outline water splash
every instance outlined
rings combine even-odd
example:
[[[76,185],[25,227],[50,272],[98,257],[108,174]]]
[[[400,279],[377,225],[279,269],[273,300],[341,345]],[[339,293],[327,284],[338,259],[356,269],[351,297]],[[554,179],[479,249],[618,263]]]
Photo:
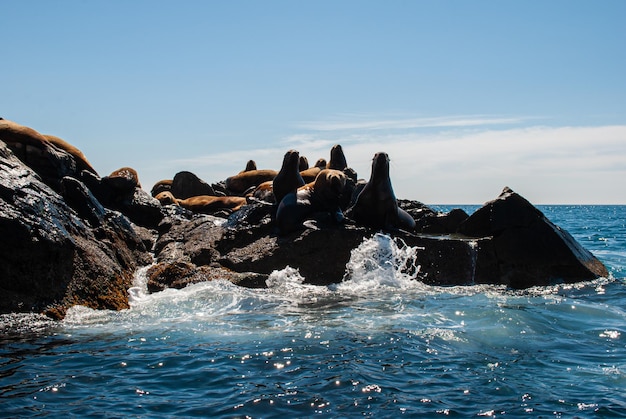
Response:
[[[468,246],[470,251],[471,265],[471,285],[475,285],[475,278],[477,262],[478,252],[478,247],[479,245],[477,240],[471,240],[469,241],[468,242]]]
[[[387,235],[378,232],[372,238],[364,240],[362,244],[352,251],[350,260],[347,265],[344,282],[337,287],[338,290],[345,290],[349,288],[356,291],[370,290],[381,287],[404,288],[415,286],[420,267],[417,261],[417,254],[420,248],[408,246],[401,239],[394,239]]]

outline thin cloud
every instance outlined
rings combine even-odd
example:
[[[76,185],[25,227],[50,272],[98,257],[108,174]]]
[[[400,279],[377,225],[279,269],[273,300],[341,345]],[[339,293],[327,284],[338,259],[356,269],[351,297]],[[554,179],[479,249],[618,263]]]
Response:
[[[298,128],[315,131],[339,131],[360,130],[364,131],[375,130],[402,130],[407,129],[430,128],[459,127],[471,127],[493,125],[518,124],[531,119],[527,117],[503,117],[483,115],[456,116],[444,117],[416,118],[400,118],[380,119],[370,118],[363,116],[352,115],[327,121],[314,121],[304,122],[297,125]]]
[[[280,169],[284,153],[291,148],[296,149],[312,163],[321,157],[328,159],[332,144],[342,144],[349,165],[357,171],[359,178],[369,179],[372,157],[378,151],[388,152],[391,162],[390,175],[397,198],[415,199],[431,204],[454,203],[480,203],[496,197],[504,186],[509,186],[534,203],[626,203],[626,189],[615,187],[626,175],[626,125],[590,127],[555,127],[539,126],[498,129],[468,129],[448,126],[444,129],[424,132],[400,132],[393,130],[374,130],[362,133],[348,131],[295,133],[263,148],[233,151],[172,161],[178,170],[192,170],[207,181],[221,180],[243,169],[247,160],[255,159],[259,168]]]

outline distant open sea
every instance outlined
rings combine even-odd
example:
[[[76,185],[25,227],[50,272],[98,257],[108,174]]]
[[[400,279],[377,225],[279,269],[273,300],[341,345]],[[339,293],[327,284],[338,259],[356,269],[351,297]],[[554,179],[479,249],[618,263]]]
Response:
[[[181,417],[239,418],[352,417],[626,417],[626,206],[538,206],[551,221],[567,230],[607,266],[611,277],[585,283],[511,291],[499,286],[430,287],[401,274],[397,267],[417,249],[399,249],[388,236],[377,234],[353,252],[351,264],[352,277],[334,287],[305,286],[297,272],[289,268],[273,274],[264,290],[239,288],[221,280],[148,295],[145,290],[145,269],[138,272],[135,287],[129,290],[131,309],[119,312],[97,311],[75,306],[59,324],[35,315],[0,315],[0,417],[102,417],[106,418]],[[445,212],[452,206],[435,206]],[[478,207],[463,207],[470,213]]]

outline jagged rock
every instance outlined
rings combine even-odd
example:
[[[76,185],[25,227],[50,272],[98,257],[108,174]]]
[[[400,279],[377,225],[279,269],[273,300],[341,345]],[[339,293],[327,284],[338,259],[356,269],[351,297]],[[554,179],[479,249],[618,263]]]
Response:
[[[457,208],[445,213],[437,213],[433,212],[421,214],[420,218],[416,220],[416,231],[427,234],[451,234],[457,232],[459,227],[469,216],[464,210]]]
[[[520,196],[505,194],[511,196],[505,218],[499,219],[499,212],[488,205],[468,219],[464,211],[456,210],[437,218],[438,224],[428,224],[443,230],[442,234],[415,234],[399,231],[387,232],[402,246],[410,246],[417,249],[413,273],[415,278],[431,285],[502,284],[516,289],[559,282],[571,282],[594,279],[608,274],[603,265],[562,230],[552,224]],[[208,265],[243,274],[253,272],[266,275],[289,266],[299,270],[306,283],[325,285],[342,281],[353,250],[365,240],[376,234],[377,230],[348,224],[340,225],[307,222],[307,228],[278,238],[265,206],[258,204],[243,207],[239,216],[235,212],[226,224],[215,223],[215,219],[195,217],[190,221],[177,221],[169,225],[158,241],[155,249],[159,261],[170,263],[181,261],[195,265]],[[499,234],[484,225],[492,225],[483,214],[493,214],[497,222],[492,224],[506,226],[506,220],[517,227],[511,229],[505,228],[504,234]],[[422,208],[422,220],[436,214],[419,203],[411,204],[404,202],[405,208]],[[458,224],[475,234],[451,234]],[[540,248],[541,258],[525,256],[536,252]],[[248,219],[246,215],[258,214]],[[515,221],[516,217],[525,222]],[[533,248],[528,252],[525,247]]]
[[[113,173],[114,176],[110,176],[100,179],[89,172],[83,171],[80,178],[98,202],[102,204],[106,208],[120,212],[126,216],[134,223],[140,226],[155,229],[163,218],[164,214],[160,203],[148,193],[141,188],[135,172],[127,168],[123,168]]]
[[[0,141],[0,230],[2,237],[0,244],[0,288],[2,292],[0,307],[1,312],[18,311],[45,311],[51,316],[62,317],[67,308],[75,304],[80,304],[95,308],[119,309],[128,307],[127,290],[131,284],[134,272],[138,266],[149,263],[151,256],[127,219],[118,213],[107,211],[103,214],[101,209],[92,201],[81,204],[74,202],[79,211],[91,218],[95,225],[85,222],[63,199],[47,185],[43,183],[38,175],[16,158],[4,143]],[[78,200],[85,190],[72,181],[65,185],[74,188],[72,196]]]
[[[184,171],[176,174],[173,179],[171,184],[170,191],[177,199],[186,199],[194,196],[209,195],[214,196],[215,192],[211,185],[202,180],[192,173],[190,172]]]
[[[498,198],[487,203],[461,224],[457,232],[472,237],[491,237],[498,268],[497,276],[492,279],[498,283],[503,283],[514,288],[524,288],[536,285],[546,285],[557,281],[572,282],[588,280],[609,275],[605,266],[583,247],[566,231],[555,225],[545,217],[543,213],[518,194],[506,187]],[[483,252],[479,252],[479,258]]]
[[[175,262],[169,263],[161,262],[149,268],[147,273],[148,277],[147,287],[149,292],[157,292],[169,288],[179,289],[191,284],[201,282],[219,279],[229,281],[237,285],[244,286],[250,288],[264,288],[267,275],[248,272],[244,273],[235,272],[219,267],[204,266],[199,266],[186,262]]]

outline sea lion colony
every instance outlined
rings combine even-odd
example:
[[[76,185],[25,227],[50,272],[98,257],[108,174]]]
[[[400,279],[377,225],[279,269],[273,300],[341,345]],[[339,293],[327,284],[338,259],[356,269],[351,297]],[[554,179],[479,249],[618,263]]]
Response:
[[[416,224],[411,216],[398,207],[389,176],[389,156],[381,151],[374,156],[370,181],[357,180],[356,172],[348,166],[342,147],[336,144],[330,151],[330,161],[320,157],[313,167],[309,167],[308,159],[295,150],[290,150],[285,153],[282,166],[279,171],[271,169],[258,169],[254,160],[249,160],[242,171],[217,184],[209,185],[190,172],[179,172],[174,178],[159,181],[152,188],[151,195],[163,205],[177,205],[195,213],[213,214],[218,213],[227,214],[239,210],[247,203],[260,202],[274,205],[273,217],[279,233],[287,233],[297,230],[309,218],[321,218],[333,223],[350,222],[375,228],[413,230]],[[2,119],[0,123],[0,138],[20,154],[25,161],[36,158],[46,149],[55,147],[69,153],[76,161],[77,172],[85,170],[97,177],[97,173],[80,150],[58,137],[42,134],[30,128]],[[123,167],[102,178],[104,183],[121,194],[140,186],[138,173],[130,167]]]
[[[306,159],[295,150],[290,150],[285,153],[281,169],[277,171],[269,169],[259,170],[251,159],[246,165],[246,169],[226,179],[224,190],[214,196],[200,196],[184,199],[175,196],[168,187],[172,182],[160,181],[153,187],[153,195],[163,205],[178,205],[197,213],[214,213],[219,210],[236,211],[249,202],[262,202],[274,205],[274,219],[278,233],[285,234],[298,230],[307,219],[317,219],[332,223],[350,222],[375,228],[390,230],[415,230],[415,220],[398,206],[389,175],[389,156],[383,152],[377,152],[373,159],[370,181],[357,180],[356,172],[348,166],[346,158],[340,145],[334,145],[331,150],[329,162],[320,157],[314,167],[309,168]]]

